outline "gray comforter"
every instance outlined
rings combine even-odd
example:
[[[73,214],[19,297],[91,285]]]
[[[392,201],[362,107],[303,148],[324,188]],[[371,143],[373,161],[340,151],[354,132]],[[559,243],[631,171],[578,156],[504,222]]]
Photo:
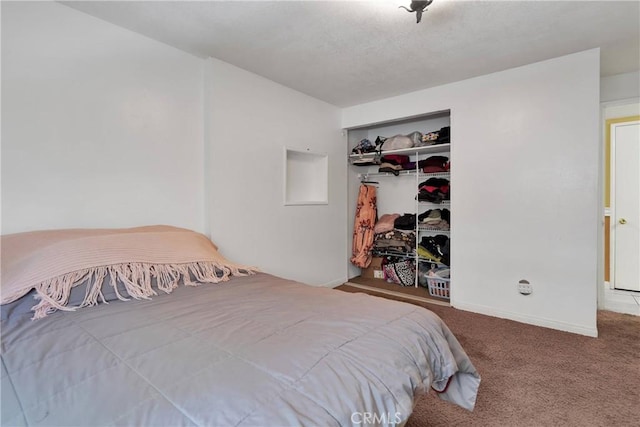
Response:
[[[307,286],[265,274],[233,279],[223,284],[176,289],[173,294],[156,296],[150,301],[118,301],[72,312],[58,312],[34,322],[26,310],[34,304],[30,295],[3,310],[2,328],[1,425],[98,425],[313,426],[386,425],[403,424],[412,412],[415,396],[432,388],[443,391],[439,396],[472,410],[480,379],[470,360],[444,323],[434,313],[417,306],[369,296]]]

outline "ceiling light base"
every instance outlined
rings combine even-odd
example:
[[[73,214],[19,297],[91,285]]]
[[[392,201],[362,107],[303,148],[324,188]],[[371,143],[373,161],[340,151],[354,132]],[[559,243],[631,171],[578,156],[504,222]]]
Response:
[[[399,6],[399,8],[403,8],[409,12],[416,12],[416,22],[419,23],[422,17],[422,13],[427,10],[426,9],[434,0],[428,0],[426,1],[411,1],[410,9],[404,6]]]

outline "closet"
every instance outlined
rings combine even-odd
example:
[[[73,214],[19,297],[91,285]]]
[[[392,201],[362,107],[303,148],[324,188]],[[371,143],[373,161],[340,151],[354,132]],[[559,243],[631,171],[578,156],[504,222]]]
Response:
[[[410,135],[415,132],[426,134],[440,131],[444,128],[450,129],[450,111],[441,111],[407,119],[370,125],[365,127],[348,129],[349,193],[349,234],[353,234],[359,188],[363,184],[376,187],[376,204],[378,220],[385,215],[397,214],[402,216],[402,239],[412,239],[411,245],[407,244],[404,252],[397,250],[385,251],[382,233],[376,234],[372,265],[364,270],[349,263],[349,273],[350,283],[372,291],[424,301],[448,305],[452,283],[449,256],[451,233],[451,172],[455,167],[450,157],[451,139],[444,138],[436,143],[426,142],[407,148],[365,153],[352,153],[352,149],[365,138],[374,144],[379,137],[383,139],[399,135]],[[409,160],[403,169],[392,171],[380,171],[382,164],[358,165],[368,159],[376,159],[378,164],[390,156],[405,156],[392,158]],[[393,265],[402,266],[405,270],[409,265],[413,270],[412,283],[398,284],[392,270]],[[419,189],[433,189],[433,182],[439,185],[446,184],[447,189],[445,197],[431,197],[427,192],[418,197]],[[432,160],[447,158],[446,169],[425,168]],[[447,256],[444,260],[437,252],[447,244]],[[385,268],[380,263],[387,263]]]

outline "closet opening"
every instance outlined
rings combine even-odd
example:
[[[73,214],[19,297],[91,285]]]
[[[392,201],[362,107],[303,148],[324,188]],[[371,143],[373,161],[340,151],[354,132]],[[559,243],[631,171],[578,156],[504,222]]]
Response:
[[[455,279],[451,262],[453,229],[451,188],[452,176],[451,147],[451,116],[450,109],[408,118],[384,122],[347,130],[349,149],[349,231],[353,239],[348,271],[349,285],[361,288],[366,291],[448,306]]]

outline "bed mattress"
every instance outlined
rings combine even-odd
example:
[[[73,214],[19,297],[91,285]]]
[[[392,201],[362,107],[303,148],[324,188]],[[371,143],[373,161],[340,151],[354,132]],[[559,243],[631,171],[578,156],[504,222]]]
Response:
[[[154,426],[166,425],[245,426],[338,426],[361,425],[366,413],[373,426],[403,424],[411,414],[415,396],[432,388],[442,391],[440,397],[472,410],[480,379],[471,362],[445,324],[434,313],[417,306],[365,295],[308,286],[262,273],[219,284],[206,284],[196,287],[179,287],[170,295],[159,295],[150,300],[116,301],[71,312],[57,312],[37,321],[30,320],[31,295],[2,308],[2,398],[1,425],[121,425]]]

